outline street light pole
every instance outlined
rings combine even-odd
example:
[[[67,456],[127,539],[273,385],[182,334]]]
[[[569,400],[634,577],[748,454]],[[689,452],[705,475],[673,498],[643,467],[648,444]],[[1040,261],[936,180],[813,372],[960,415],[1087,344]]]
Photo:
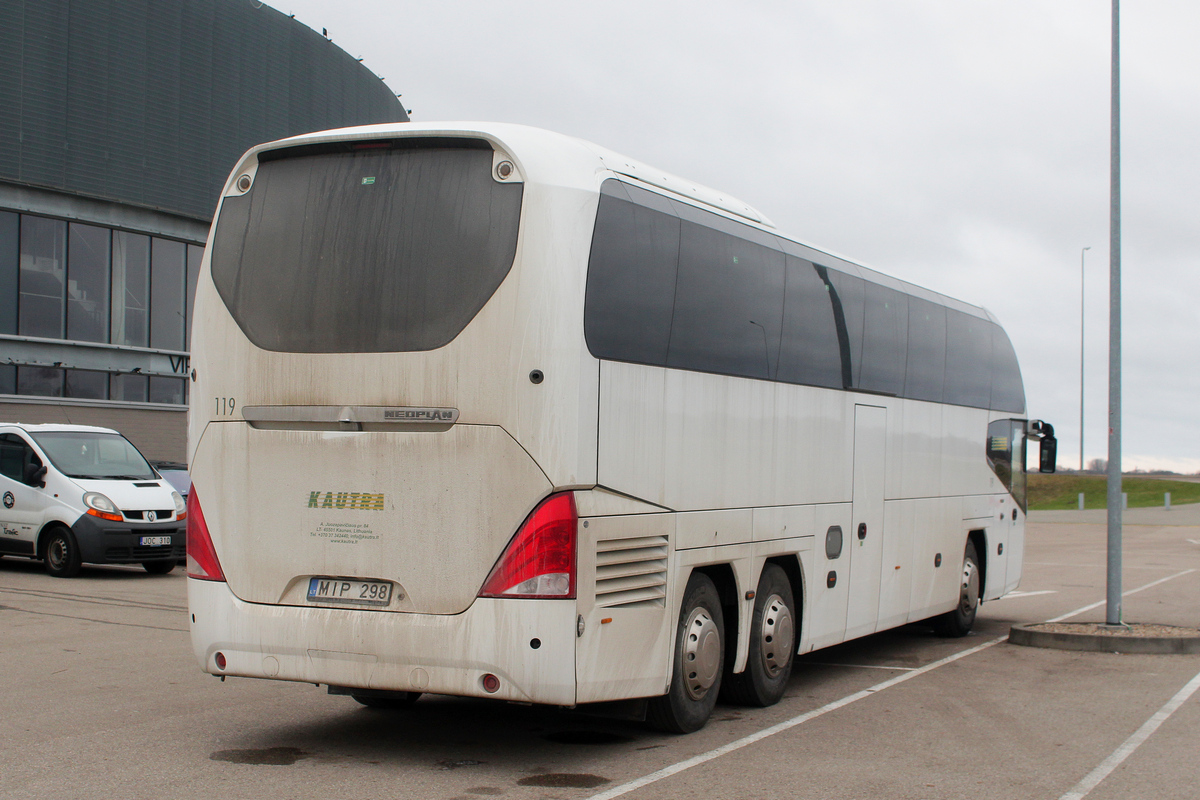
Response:
[[[1085,273],[1084,268],[1084,262],[1086,251],[1092,248],[1086,245],[1081,251],[1081,319],[1080,376],[1080,452],[1079,469],[1082,474],[1084,470],[1084,378],[1084,315],[1085,303],[1084,280]]]
[[[1109,421],[1107,483],[1107,566],[1106,621],[1109,626],[1122,624],[1121,591],[1122,577],[1122,416],[1121,309],[1121,211],[1119,49],[1119,0],[1112,0],[1112,38],[1110,148],[1110,244],[1109,389]]]

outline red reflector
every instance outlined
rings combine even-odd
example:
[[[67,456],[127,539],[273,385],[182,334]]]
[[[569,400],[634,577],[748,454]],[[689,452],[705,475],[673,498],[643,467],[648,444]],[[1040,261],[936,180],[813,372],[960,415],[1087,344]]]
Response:
[[[225,581],[198,499],[197,493],[193,485],[187,500],[186,542],[187,560],[186,572],[189,577],[205,580]]]
[[[565,599],[575,598],[576,547],[577,513],[572,492],[550,496],[533,511],[511,541],[480,590],[479,597]]]
[[[482,686],[487,693],[494,693],[498,691],[500,687],[500,681],[498,677],[490,673],[488,673],[482,676],[481,681]]]
[[[226,658],[222,652],[217,652],[215,655],[215,662],[218,669],[224,670],[227,666],[227,662]]]

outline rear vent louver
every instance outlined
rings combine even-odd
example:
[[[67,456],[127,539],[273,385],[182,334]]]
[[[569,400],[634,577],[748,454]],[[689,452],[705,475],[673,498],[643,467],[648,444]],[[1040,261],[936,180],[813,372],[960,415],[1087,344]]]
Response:
[[[603,608],[660,607],[665,606],[668,545],[668,536],[662,535],[599,541],[597,545],[596,562],[597,566],[596,605]]]

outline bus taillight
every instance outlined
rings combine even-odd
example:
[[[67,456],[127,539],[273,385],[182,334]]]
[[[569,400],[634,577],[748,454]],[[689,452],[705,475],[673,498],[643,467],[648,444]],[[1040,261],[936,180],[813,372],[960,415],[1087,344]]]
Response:
[[[573,493],[569,492],[550,496],[534,510],[511,541],[479,592],[479,597],[569,599],[575,598],[576,536],[578,519]]]
[[[187,498],[186,544],[187,558],[186,572],[189,577],[205,580],[218,581],[225,581],[199,502],[194,485]]]

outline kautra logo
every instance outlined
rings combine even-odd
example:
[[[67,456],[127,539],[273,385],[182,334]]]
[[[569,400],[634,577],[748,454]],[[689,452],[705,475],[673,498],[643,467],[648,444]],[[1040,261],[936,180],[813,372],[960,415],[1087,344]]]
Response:
[[[307,508],[358,510],[385,510],[385,494],[379,494],[352,492],[310,491]]]

